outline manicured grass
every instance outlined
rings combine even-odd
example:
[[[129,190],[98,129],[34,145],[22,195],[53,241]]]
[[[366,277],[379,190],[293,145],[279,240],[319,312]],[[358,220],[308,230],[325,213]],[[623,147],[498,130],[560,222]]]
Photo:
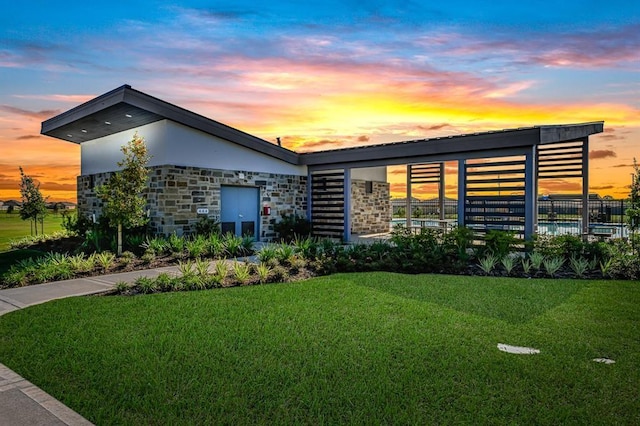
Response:
[[[16,240],[31,235],[31,228],[30,221],[25,221],[20,218],[19,213],[8,214],[5,212],[0,212],[0,252],[8,250],[10,248],[9,244],[11,240]],[[63,229],[61,225],[62,223],[62,215],[49,213],[45,218],[44,223],[44,231],[46,235]],[[40,234],[40,227],[38,227],[38,231]]]
[[[0,361],[98,424],[389,424],[639,424],[640,352],[640,287],[637,282],[606,281],[500,279],[484,277],[358,273],[323,277],[304,282],[195,292],[129,297],[87,297],[61,300],[0,316]],[[540,355],[514,355],[497,351],[497,343],[540,348]],[[612,366],[591,361],[601,356],[616,360]]]

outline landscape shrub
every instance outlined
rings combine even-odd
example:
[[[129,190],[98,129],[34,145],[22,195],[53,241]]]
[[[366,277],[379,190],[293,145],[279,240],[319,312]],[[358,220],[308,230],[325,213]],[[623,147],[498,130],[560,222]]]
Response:
[[[258,251],[257,256],[258,260],[262,263],[268,264],[272,266],[277,262],[277,253],[278,255],[277,248],[279,247],[273,244],[269,244],[264,246]],[[272,262],[275,261],[275,263]]]
[[[570,266],[574,273],[577,278],[584,278],[586,272],[589,270],[590,266],[589,262],[587,259],[580,257],[581,258],[571,257],[570,260]]]
[[[99,252],[105,250],[109,250],[115,253],[117,250],[117,237],[115,229],[110,227],[107,219],[101,216],[95,223],[86,216],[70,216],[72,222],[65,227],[69,232],[85,239],[77,251],[86,252]],[[147,225],[137,227],[127,228],[123,244],[125,249],[139,254],[143,251],[141,247],[148,238],[149,230]]]
[[[335,258],[329,256],[324,253],[320,253],[311,260],[308,261],[307,265],[312,272],[317,275],[329,275],[337,272]]]
[[[142,246],[146,238],[143,234],[126,234],[124,237],[124,249],[129,253],[141,255],[143,252],[143,248]]]
[[[241,255],[246,256],[253,254],[254,250],[255,241],[254,237],[248,235],[244,235],[242,238],[241,247]]]
[[[152,278],[144,276],[138,278],[134,281],[134,285],[141,293],[146,294],[155,292],[158,288],[157,279]]]
[[[223,242],[225,249],[225,255],[231,257],[236,257],[244,255],[243,238],[229,233],[228,233],[223,236]]]
[[[546,272],[549,276],[553,278],[563,265],[564,263],[564,258],[560,256],[553,256],[551,257],[546,257],[543,261],[544,268]]]
[[[507,254],[501,258],[501,263],[507,275],[511,275],[516,265],[516,256],[512,255],[514,254]]]
[[[62,240],[73,235],[66,231],[57,231],[49,234],[43,234],[28,236],[15,240],[10,241],[9,245],[11,249],[24,249],[32,247],[43,243]]]
[[[258,278],[258,282],[262,284],[269,282],[269,279],[271,275],[272,269],[270,266],[265,263],[260,263],[256,265],[255,266],[255,272]]]
[[[195,237],[185,240],[185,248],[187,252],[188,257],[194,259],[199,258],[207,254],[209,246],[209,239],[202,235],[196,235]]]
[[[116,256],[113,252],[105,251],[100,253],[96,254],[96,262],[102,269],[106,271],[113,267],[116,260]]]
[[[118,281],[115,285],[114,290],[118,293],[123,294],[128,293],[132,286],[127,282],[123,281]]]
[[[195,225],[195,231],[196,235],[201,235],[207,237],[211,235],[219,235],[221,231],[220,227],[220,223],[214,219],[203,216],[201,216],[198,221]]]
[[[391,241],[394,246],[392,253],[395,261],[395,267],[393,271],[399,272],[404,271],[408,273],[447,272],[455,268],[453,263],[447,261],[447,249],[442,238],[441,231],[424,228],[417,234],[412,234],[411,231],[405,228],[397,228],[392,232]]]
[[[294,246],[296,252],[302,254],[305,258],[310,259],[318,255],[321,248],[318,240],[310,236],[306,236],[296,235],[290,244]]]
[[[472,229],[462,226],[463,227],[457,226],[443,236],[443,245],[446,257],[455,262],[469,262],[472,256],[472,250],[475,238],[475,234]]]
[[[185,239],[176,235],[176,233],[172,233],[167,240],[167,246],[169,250],[172,255],[179,258],[183,256],[184,254],[185,243]]]
[[[208,259],[198,258],[196,258],[194,268],[197,275],[201,277],[206,277],[209,273],[209,265],[210,263]]]
[[[521,266],[525,277],[528,277],[530,274],[532,266],[532,263],[530,259],[522,256],[521,261]]]
[[[84,236],[89,230],[93,228],[93,222],[88,216],[82,215],[78,215],[77,211],[71,212],[63,211],[62,216],[62,221],[61,225],[69,234]]]
[[[561,257],[567,262],[572,258],[577,258],[584,257],[591,258],[595,257],[599,260],[606,256],[607,251],[605,243],[595,242],[584,242],[581,237],[574,235],[561,235],[557,236],[543,235],[538,235],[533,238],[533,244],[532,249],[546,257]]]
[[[157,236],[152,238],[147,237],[141,245],[145,252],[146,253],[150,252],[157,256],[163,255],[168,248],[168,243],[162,236]]]
[[[187,239],[174,234],[169,237],[144,238],[142,246],[147,249],[140,259],[132,252],[126,252],[119,258],[109,251],[82,253],[71,255],[57,253],[16,262],[0,279],[0,287],[11,287],[70,278],[76,276],[125,269],[147,267],[156,260],[190,264],[194,272],[185,274],[187,281],[178,278],[158,286],[158,291],[188,288],[210,288],[228,285],[241,284],[260,282],[285,281],[295,277],[330,274],[337,272],[381,271],[408,273],[450,273],[542,277],[546,276],[557,277],[640,279],[640,259],[634,253],[629,241],[620,239],[603,242],[585,242],[573,236],[537,237],[529,246],[532,250],[521,258],[510,252],[501,257],[493,253],[505,250],[513,234],[495,232],[484,247],[486,255],[478,258],[472,244],[474,239],[473,230],[458,227],[447,234],[426,228],[416,235],[406,229],[398,228],[392,234],[390,240],[363,244],[345,245],[335,240],[317,240],[311,237],[296,236],[290,244],[267,244],[256,254],[262,266],[249,268],[249,275],[244,271],[245,266],[235,266],[241,272],[239,277],[229,275],[226,261],[217,262],[214,273],[208,271],[209,260],[230,257],[241,258],[253,253],[254,238],[212,234],[208,237],[197,235]],[[196,262],[182,262],[186,257]]]
[[[617,251],[607,264],[606,273],[610,278],[626,280],[640,280],[640,259],[636,253],[632,250],[627,251]]]
[[[146,251],[141,257],[140,259],[147,265],[153,262],[156,258],[156,256],[154,252],[152,251]]]
[[[281,243],[276,246],[275,253],[276,258],[279,264],[288,266],[289,261],[296,252],[295,247],[285,243]]]
[[[234,274],[234,278],[239,284],[243,285],[247,283],[251,277],[251,267],[249,263],[243,262],[234,261],[232,265],[232,269]]]
[[[124,251],[118,259],[123,265],[127,265],[134,261],[136,259],[136,255],[133,252],[129,251]]]
[[[543,262],[545,258],[545,257],[541,252],[537,251],[533,251],[528,254],[528,256],[531,262],[532,267],[537,271],[539,271],[542,267]]]
[[[491,274],[495,268],[499,260],[498,256],[490,252],[488,252],[485,256],[479,259],[479,266],[483,272],[487,275]]]
[[[311,224],[305,217],[294,214],[288,215],[282,215],[282,220],[273,225],[274,231],[278,234],[281,241],[286,242],[291,242],[297,237],[305,237],[311,235]]]
[[[484,245],[478,247],[477,251],[478,253],[478,257],[486,255],[488,252],[492,253],[498,257],[498,259],[502,259],[514,250],[515,246],[523,242],[515,236],[515,232],[509,231],[504,231],[500,229],[489,229],[484,237]]]
[[[91,271],[94,269],[96,260],[94,253],[86,258],[83,252],[74,256],[69,256],[69,262],[73,270],[79,273],[83,273]]]
[[[228,266],[226,260],[218,260],[214,266],[215,271],[214,276],[214,281],[219,286],[223,285],[228,275],[229,271]]]
[[[178,269],[182,277],[187,277],[195,275],[194,264],[191,260],[187,260],[185,261],[179,261],[178,264]]]

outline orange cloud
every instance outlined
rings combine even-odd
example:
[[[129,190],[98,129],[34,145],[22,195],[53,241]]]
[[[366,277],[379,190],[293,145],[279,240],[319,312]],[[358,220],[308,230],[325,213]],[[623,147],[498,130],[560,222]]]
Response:
[[[618,168],[629,168],[629,169],[633,168],[633,164],[631,163],[629,164],[620,164],[614,165],[611,167]]]
[[[599,159],[611,157],[615,157],[617,156],[615,152],[611,150],[593,150],[589,152],[589,159],[593,160],[594,159]]]
[[[564,180],[561,179],[557,180],[541,180],[539,183],[539,193],[543,194],[546,193],[552,194],[573,193],[577,193],[582,191],[582,187],[581,182],[576,181],[574,182],[568,182]]]
[[[23,166],[25,173],[34,178],[40,185],[40,190],[44,196],[48,196],[50,201],[70,201],[75,202],[76,198],[76,177],[79,173],[79,165],[55,165],[34,163]],[[3,172],[0,176],[0,200],[13,199],[20,199],[20,173],[17,165],[0,163],[0,168]]]

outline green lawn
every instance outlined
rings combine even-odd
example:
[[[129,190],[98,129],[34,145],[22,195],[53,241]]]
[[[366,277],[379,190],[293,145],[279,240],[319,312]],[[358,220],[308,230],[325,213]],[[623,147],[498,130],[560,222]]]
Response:
[[[323,277],[304,282],[185,293],[171,293],[131,297],[88,297],[60,300],[0,316],[0,361],[98,424],[561,424],[640,424],[640,350],[640,287],[638,282],[605,281],[501,279],[482,277],[361,273]],[[497,351],[498,342],[540,349],[540,355],[514,355]],[[611,366],[591,361],[601,356],[616,360]]]
[[[16,240],[31,235],[31,222],[22,220],[17,212],[16,213],[8,214],[5,212],[0,212],[0,252],[8,250],[10,246],[9,244],[11,240]],[[62,217],[59,213],[55,215],[51,213],[45,217],[44,224],[44,232],[47,234],[62,230]],[[37,231],[40,232],[40,226]]]

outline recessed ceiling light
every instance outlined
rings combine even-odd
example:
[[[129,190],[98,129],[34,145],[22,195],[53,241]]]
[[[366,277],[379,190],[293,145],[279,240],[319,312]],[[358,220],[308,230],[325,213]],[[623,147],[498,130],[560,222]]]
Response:
[[[111,122],[107,121],[103,122],[108,125],[111,125]]]
[[[132,118],[132,115],[130,114],[126,114],[124,115],[128,118]]]
[[[71,134],[67,134],[67,137],[72,138],[73,136]]]
[[[82,129],[81,132],[83,133],[87,133],[87,130],[86,129]]]

